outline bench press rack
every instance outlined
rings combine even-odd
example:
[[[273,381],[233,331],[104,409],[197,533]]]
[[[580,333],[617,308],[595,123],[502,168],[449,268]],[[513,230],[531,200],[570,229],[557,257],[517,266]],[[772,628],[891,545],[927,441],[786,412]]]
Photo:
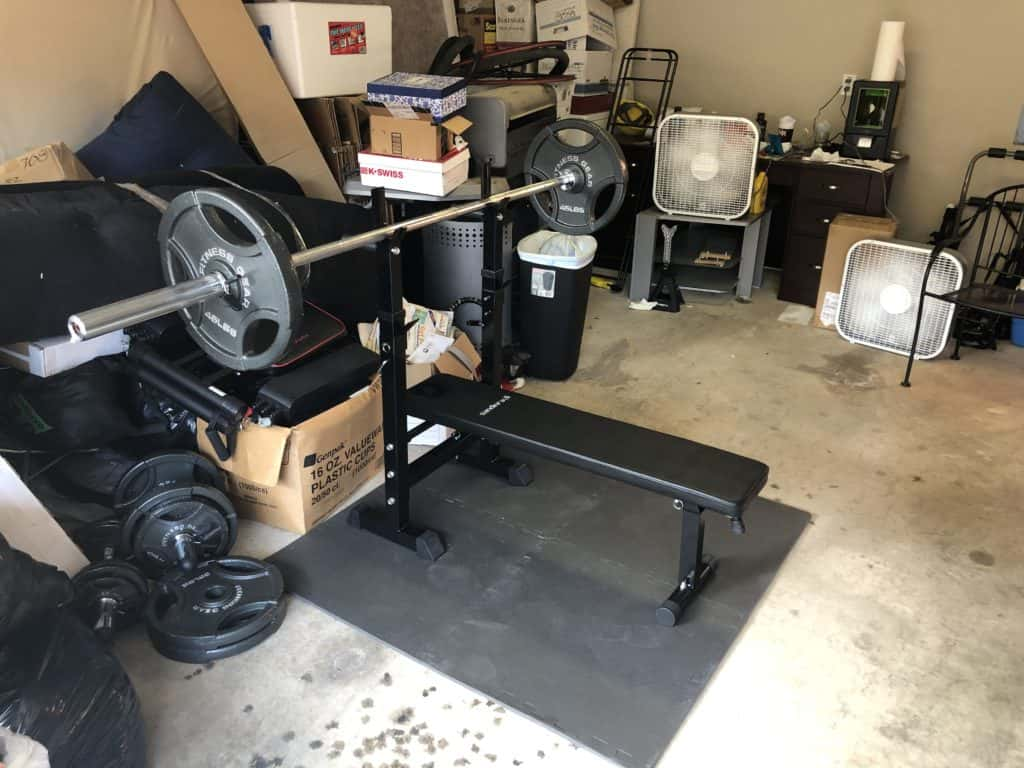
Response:
[[[680,438],[501,389],[503,362],[502,312],[506,289],[500,234],[510,202],[529,197],[543,223],[570,235],[596,231],[617,213],[625,195],[627,167],[615,139],[590,122],[569,119],[548,127],[536,137],[527,154],[528,173],[541,181],[491,196],[490,165],[484,164],[481,199],[396,224],[381,188],[371,196],[379,228],[292,254],[242,192],[197,190],[175,197],[160,224],[162,262],[168,287],[70,317],[69,330],[73,338],[88,338],[178,310],[195,341],[213,360],[243,371],[274,363],[301,318],[301,287],[295,270],[313,262],[375,244],[379,270],[379,311],[385,472],[383,504],[359,504],[349,512],[349,524],[406,547],[432,562],[446,551],[441,535],[413,523],[409,499],[412,486],[449,461],[458,460],[502,477],[515,486],[531,482],[532,470],[502,455],[503,446],[549,459],[667,496],[682,518],[677,586],[656,611],[656,622],[670,627],[713,574],[714,566],[703,552],[705,510],[728,516],[736,533],[744,533],[743,512],[767,482],[768,467],[760,462]],[[439,374],[407,390],[401,254],[404,238],[410,231],[479,211],[484,217],[482,296],[483,381],[477,382]],[[410,438],[437,423],[456,430],[454,436],[410,464],[407,448]],[[564,143],[558,134],[571,129],[590,136],[583,145]],[[611,203],[599,216],[596,211],[599,193],[613,187]],[[425,424],[409,431],[406,416],[421,418]]]

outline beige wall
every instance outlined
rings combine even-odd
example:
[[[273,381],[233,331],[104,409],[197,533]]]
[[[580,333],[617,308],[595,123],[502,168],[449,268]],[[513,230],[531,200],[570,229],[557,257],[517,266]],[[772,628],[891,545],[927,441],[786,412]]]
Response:
[[[676,48],[681,58],[672,104],[701,105],[708,111],[752,117],[759,111],[767,111],[770,130],[786,112],[798,118],[798,130],[809,127],[818,107],[836,90],[844,72],[869,77],[879,23],[883,19],[905,20],[908,78],[897,147],[912,157],[900,169],[890,206],[900,220],[900,236],[919,240],[938,225],[944,205],[957,199],[967,159],[976,151],[992,145],[1009,147],[1024,96],[1024,4],[1021,0],[990,0],[975,5],[957,0],[861,0],[856,3],[826,3],[804,0],[697,2],[690,0],[643,0],[637,45]],[[1016,172],[1014,181],[1024,181],[1024,166],[996,162],[997,173],[983,176],[981,191]],[[827,114],[836,131],[843,127],[837,101]]]

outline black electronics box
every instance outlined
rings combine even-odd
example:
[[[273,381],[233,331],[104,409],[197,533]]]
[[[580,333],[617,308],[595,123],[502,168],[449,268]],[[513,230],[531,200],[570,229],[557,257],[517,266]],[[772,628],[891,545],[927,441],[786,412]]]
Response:
[[[289,371],[278,373],[263,384],[258,391],[260,410],[271,410],[273,422],[281,426],[292,427],[340,403],[367,385],[381,365],[378,355],[355,342],[324,354]]]

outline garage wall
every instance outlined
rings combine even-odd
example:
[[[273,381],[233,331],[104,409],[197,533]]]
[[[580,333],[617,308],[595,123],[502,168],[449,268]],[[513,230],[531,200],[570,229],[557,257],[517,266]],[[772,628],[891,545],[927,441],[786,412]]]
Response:
[[[880,20],[906,20],[908,79],[897,146],[911,157],[899,170],[891,206],[900,220],[902,237],[921,239],[938,225],[945,204],[957,199],[967,159],[980,148],[1009,145],[1024,98],[1024,46],[1019,42],[1024,26],[1024,4],[1018,0],[990,0],[980,7],[955,0],[862,0],[858,3],[823,4],[814,0],[778,0],[768,3],[752,0],[712,3],[689,0],[643,0],[637,45],[676,48],[681,58],[672,104],[701,105],[708,111],[752,117],[759,111],[767,111],[770,130],[780,115],[789,113],[798,118],[798,129],[809,128],[819,106],[836,90],[844,72],[869,77]],[[1024,168],[1007,163],[995,163],[999,171],[982,178],[982,191],[1018,172],[1013,180],[1024,181]],[[827,114],[836,131],[843,128],[837,102]]]
[[[236,116],[173,0],[90,0],[86,3],[63,0],[3,0],[0,4],[0,31],[3,37],[0,47],[0,162],[42,144],[61,140],[76,150],[105,129],[121,106],[146,82],[161,69],[171,72],[230,133],[237,130]]]

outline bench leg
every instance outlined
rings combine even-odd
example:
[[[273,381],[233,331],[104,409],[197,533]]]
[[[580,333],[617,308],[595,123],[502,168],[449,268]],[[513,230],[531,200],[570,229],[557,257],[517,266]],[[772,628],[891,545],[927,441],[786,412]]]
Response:
[[[713,574],[714,570],[711,559],[703,556],[704,523],[700,507],[677,500],[673,502],[675,509],[682,511],[682,525],[679,568],[679,585],[668,598],[656,609],[656,622],[663,626],[674,626],[679,620],[685,607],[703,587]]]
[[[501,456],[500,446],[483,439],[479,439],[477,448],[458,453],[456,458],[458,462],[495,475],[506,480],[511,486],[524,487],[530,485],[533,480],[533,473],[530,465]]]

